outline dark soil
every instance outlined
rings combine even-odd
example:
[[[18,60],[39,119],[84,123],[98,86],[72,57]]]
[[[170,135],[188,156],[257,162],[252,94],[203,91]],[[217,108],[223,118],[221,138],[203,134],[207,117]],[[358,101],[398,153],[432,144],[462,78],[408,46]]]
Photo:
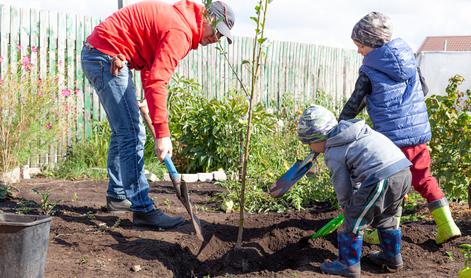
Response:
[[[321,273],[319,266],[325,259],[335,259],[337,255],[337,245],[335,233],[323,238],[307,241],[302,239],[337,215],[336,211],[305,210],[278,214],[272,213],[247,215],[244,236],[245,245],[240,249],[234,249],[238,227],[238,213],[226,214],[217,210],[217,206],[209,198],[222,189],[212,184],[202,184],[190,185],[191,197],[204,228],[206,240],[202,244],[194,235],[190,222],[172,231],[153,231],[132,227],[132,213],[112,214],[103,209],[105,201],[106,182],[36,179],[16,185],[15,198],[0,203],[0,209],[6,212],[24,212],[36,215],[40,210],[32,202],[40,203],[40,197],[32,189],[42,192],[50,191],[50,200],[58,203],[52,222],[46,268],[46,277],[215,277],[219,276],[256,277],[330,277]],[[434,226],[425,208],[419,208],[417,214],[426,216],[426,220],[403,224],[403,247],[402,252],[406,267],[398,273],[386,273],[372,265],[363,257],[362,264],[362,276],[370,277],[455,277],[464,264],[464,260],[457,247],[461,243],[471,243],[471,211],[461,205],[453,205],[454,214],[463,236],[441,246],[434,244]],[[153,183],[151,194],[158,206],[168,213],[188,217],[175,195],[171,183]],[[364,245],[363,256],[379,247]]]

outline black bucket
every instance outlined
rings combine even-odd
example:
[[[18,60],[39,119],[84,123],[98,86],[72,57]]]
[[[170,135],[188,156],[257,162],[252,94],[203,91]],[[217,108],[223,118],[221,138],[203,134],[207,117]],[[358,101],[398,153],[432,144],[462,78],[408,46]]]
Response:
[[[49,231],[52,218],[50,216],[28,215],[21,215],[5,213],[0,213],[0,277],[3,278],[35,278],[44,276],[45,264],[47,255]]]

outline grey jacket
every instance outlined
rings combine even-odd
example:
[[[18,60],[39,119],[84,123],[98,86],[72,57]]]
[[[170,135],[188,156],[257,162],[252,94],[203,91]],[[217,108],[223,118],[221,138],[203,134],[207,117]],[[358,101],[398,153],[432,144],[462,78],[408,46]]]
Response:
[[[410,167],[411,163],[397,146],[385,136],[380,133],[373,130],[362,120],[350,120],[346,121],[340,121],[337,127],[330,133],[327,142],[326,140],[325,162],[331,173],[331,179],[340,205],[344,207],[347,205],[355,190],[362,186],[369,186],[389,177],[406,168]]]

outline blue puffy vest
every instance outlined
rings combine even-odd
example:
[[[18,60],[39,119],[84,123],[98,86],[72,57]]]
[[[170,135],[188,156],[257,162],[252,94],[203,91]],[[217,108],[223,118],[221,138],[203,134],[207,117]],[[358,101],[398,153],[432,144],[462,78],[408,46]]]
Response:
[[[360,71],[366,74],[370,80],[372,85],[372,93],[366,97],[367,103],[367,110],[375,129],[385,135],[399,147],[412,146],[422,144],[431,140],[431,132],[426,105],[416,66],[415,58],[412,50],[403,40],[398,38],[393,40],[381,47],[373,50],[364,57]]]

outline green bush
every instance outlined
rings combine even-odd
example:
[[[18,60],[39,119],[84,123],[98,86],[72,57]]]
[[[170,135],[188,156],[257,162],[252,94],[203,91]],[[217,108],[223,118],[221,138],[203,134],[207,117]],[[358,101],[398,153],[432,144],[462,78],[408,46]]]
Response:
[[[49,145],[58,142],[65,132],[66,123],[71,116],[73,109],[70,95],[71,91],[67,89],[61,90],[69,92],[59,97],[59,86],[58,77],[52,74],[39,78],[35,72],[37,69],[31,63],[30,56],[18,57],[20,61],[14,66],[8,66],[0,79],[0,173],[25,164],[31,158],[46,153],[49,149]],[[0,62],[4,59],[0,55]]]
[[[456,75],[449,79],[449,84],[446,90],[446,95],[442,96],[436,95],[432,96],[426,100],[429,114],[432,131],[432,139],[430,143],[433,166],[432,167],[433,174],[439,179],[440,184],[450,199],[461,200],[466,199],[468,188],[471,184],[471,153],[470,149],[471,143],[471,90],[461,91],[458,87],[464,80],[462,76]]]
[[[198,83],[180,76],[175,77],[169,89],[170,128],[174,146],[174,160],[180,170],[187,172],[211,171],[222,168],[233,178],[221,185],[228,190],[216,198],[223,204],[231,201],[237,209],[240,191],[240,183],[234,179],[238,177],[241,140],[245,139],[246,117],[248,102],[245,97],[233,93],[219,100],[214,99],[208,100]],[[308,147],[301,144],[297,138],[296,131],[297,121],[303,110],[309,104],[297,105],[292,97],[283,97],[279,104],[269,103],[277,109],[267,109],[260,104],[255,107],[253,115],[253,128],[247,173],[246,209],[250,212],[283,211],[290,207],[298,209],[321,202],[336,203],[328,172],[320,158],[318,173],[312,178],[304,178],[289,192],[279,199],[272,198],[267,192],[277,178],[283,174],[297,159],[303,159],[309,152]],[[334,105],[333,99],[321,92],[317,92],[315,103],[323,105],[334,111],[339,111],[339,107]]]
[[[83,140],[79,140],[70,146],[64,161],[60,162],[57,166],[50,170],[48,174],[55,177],[68,179],[91,178],[98,180],[102,180],[107,178],[107,160],[109,144],[111,133],[108,121],[92,121],[92,130],[89,138]],[[147,132],[147,138],[144,151],[145,168],[159,177],[163,177],[164,166],[159,162],[154,153],[154,140],[150,132]]]
[[[90,137],[76,142],[70,146],[66,155],[65,159],[56,166],[52,170],[49,174],[55,177],[67,179],[89,178],[100,179],[105,179],[107,176],[106,168],[108,148],[111,132],[107,121],[96,121],[92,123],[92,131]]]
[[[212,171],[221,168],[231,171],[236,171],[239,163],[240,145],[240,139],[247,123],[245,116],[248,108],[248,104],[245,98],[234,94],[221,100],[213,99],[208,100],[203,94],[200,87],[195,81],[177,76],[169,90],[170,129],[174,140],[175,156],[174,160],[184,172],[191,172]],[[275,118],[260,105],[254,109],[253,121],[254,139],[271,132],[275,124]]]

